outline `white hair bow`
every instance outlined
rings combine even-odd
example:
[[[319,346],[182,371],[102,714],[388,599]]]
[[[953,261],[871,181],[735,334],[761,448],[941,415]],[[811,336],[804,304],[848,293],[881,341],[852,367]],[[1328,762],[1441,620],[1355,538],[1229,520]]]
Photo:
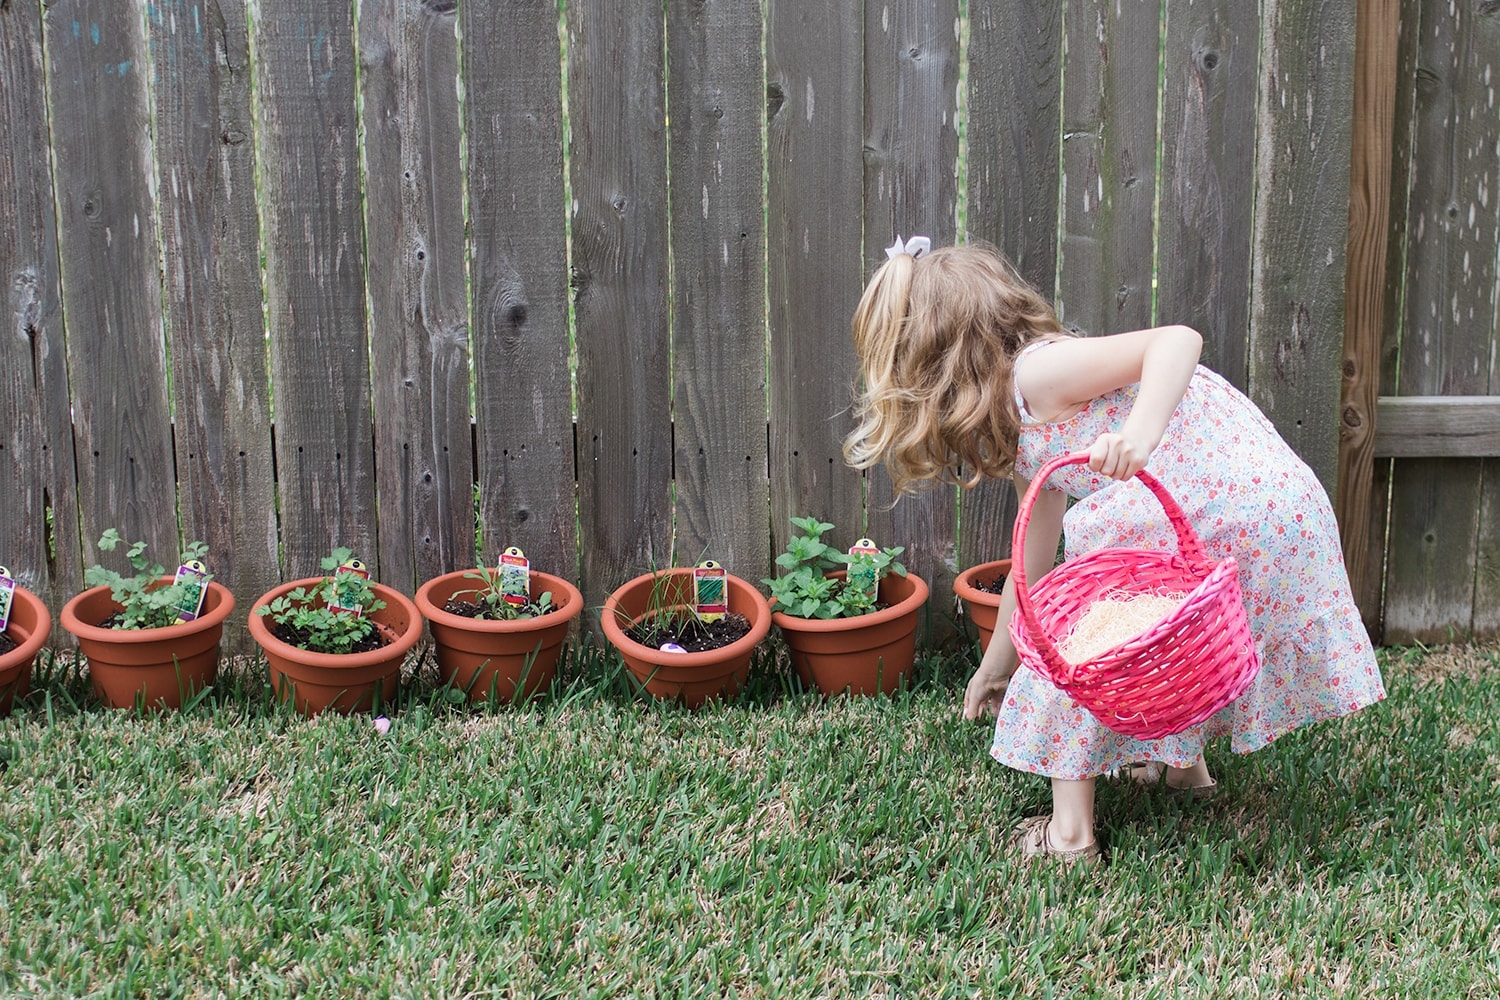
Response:
[[[898,234],[894,244],[886,249],[888,259],[903,253],[908,254],[915,258],[919,258],[931,250],[931,239],[924,236],[914,236],[904,242]]]

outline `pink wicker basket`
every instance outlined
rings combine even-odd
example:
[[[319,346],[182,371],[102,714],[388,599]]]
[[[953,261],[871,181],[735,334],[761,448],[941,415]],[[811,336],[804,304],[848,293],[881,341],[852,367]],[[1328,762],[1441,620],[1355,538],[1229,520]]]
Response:
[[[1143,470],[1137,475],[1159,500],[1178,538],[1178,553],[1126,548],[1102,548],[1059,565],[1029,588],[1022,557],[1014,560],[1012,573],[1018,606],[1009,629],[1023,665],[1035,670],[1078,701],[1110,729],[1143,740],[1175,734],[1202,722],[1243,694],[1259,669],[1233,558],[1213,563],[1177,503],[1157,479]],[[1187,600],[1168,617],[1140,635],[1078,665],[1066,661],[1056,647],[1095,602],[1109,595],[1188,593]],[[1036,499],[1046,479],[1061,466],[1087,463],[1087,454],[1077,453],[1054,459],[1040,470],[1022,501],[1014,529],[1012,552],[1025,553],[1025,534]]]

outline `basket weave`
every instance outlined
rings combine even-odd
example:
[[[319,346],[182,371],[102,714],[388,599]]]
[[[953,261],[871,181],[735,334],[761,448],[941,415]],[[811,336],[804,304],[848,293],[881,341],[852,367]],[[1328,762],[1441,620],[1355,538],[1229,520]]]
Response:
[[[1154,739],[1180,732],[1202,722],[1242,695],[1259,669],[1233,557],[1214,564],[1177,503],[1157,479],[1143,470],[1137,474],[1161,504],[1178,538],[1178,553],[1128,548],[1103,548],[1070,560],[1054,568],[1032,587],[1027,586],[1024,559],[1015,558],[1012,570],[1017,609],[1009,625],[1022,664],[1042,675],[1080,703],[1108,728],[1138,739]],[[1186,593],[1188,598],[1171,615],[1141,634],[1080,664],[1068,663],[1056,647],[1095,602],[1111,595]],[[1054,459],[1040,470],[1022,501],[1014,529],[1012,552],[1025,553],[1025,535],[1036,499],[1046,479],[1061,466],[1087,463],[1087,453],[1076,453]]]

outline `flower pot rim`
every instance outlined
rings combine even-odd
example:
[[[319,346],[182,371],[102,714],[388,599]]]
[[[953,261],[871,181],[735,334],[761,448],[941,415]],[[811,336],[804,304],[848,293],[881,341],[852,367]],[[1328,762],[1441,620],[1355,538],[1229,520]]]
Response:
[[[475,570],[467,569],[443,574],[428,581],[419,588],[413,600],[421,616],[433,623],[476,632],[511,633],[538,631],[567,624],[580,615],[583,609],[583,599],[580,591],[574,584],[559,576],[534,570],[530,573],[534,585],[539,580],[546,581],[543,591],[561,592],[565,599],[554,612],[533,618],[513,620],[478,619],[446,612],[433,598],[433,593],[452,581],[459,580]]]
[[[640,585],[650,584],[662,575],[677,576],[691,574],[691,567],[674,567],[668,570],[643,574],[628,581],[611,592],[601,612],[601,625],[609,641],[622,652],[658,666],[688,669],[715,665],[735,657],[746,655],[766,637],[773,621],[766,598],[747,581],[733,574],[725,574],[729,591],[737,591],[752,602],[755,614],[745,616],[750,620],[751,628],[747,634],[729,645],[701,652],[677,653],[664,652],[631,639],[617,621],[618,595]],[[736,613],[745,614],[744,607],[731,606]]]
[[[248,626],[253,638],[268,653],[314,665],[355,669],[375,665],[397,656],[404,657],[417,643],[423,631],[423,619],[413,601],[396,589],[381,583],[371,584],[388,608],[395,604],[407,615],[406,629],[400,632],[385,625],[394,636],[393,641],[377,649],[358,653],[336,654],[317,652],[284,642],[272,634],[265,618],[258,613],[259,608],[299,587],[307,587],[323,582],[327,577],[315,576],[287,582],[269,590],[254,602],[249,613]]]
[[[914,613],[928,600],[929,586],[923,578],[909,571],[903,579],[913,582],[913,592],[902,600],[882,610],[851,618],[818,619],[795,616],[775,610],[775,601],[772,597],[772,617],[776,625],[783,630],[807,632],[841,632],[877,626]],[[824,575],[843,578],[847,570],[834,570]]]
[[[59,620],[64,629],[81,640],[127,644],[170,641],[175,638],[194,634],[221,625],[235,609],[236,603],[233,593],[215,579],[208,583],[208,589],[219,596],[218,603],[199,617],[189,622],[147,629],[116,629],[85,622],[78,615],[83,605],[102,594],[117,611],[122,607],[110,597],[111,589],[107,584],[87,589],[71,598],[61,610]],[[158,580],[170,582],[173,577],[163,576]]]
[[[973,581],[982,575],[1004,572],[1008,577],[1013,559],[1008,558],[977,564],[963,571],[954,578],[953,585],[954,592],[960,599],[981,604],[998,606],[1001,595],[982,590],[974,585]]]
[[[3,656],[5,660],[17,664],[33,659],[50,637],[53,621],[44,601],[32,591],[18,584],[14,589],[10,626],[15,624],[14,615],[16,606],[20,604],[28,606],[36,616],[38,624],[21,644]]]

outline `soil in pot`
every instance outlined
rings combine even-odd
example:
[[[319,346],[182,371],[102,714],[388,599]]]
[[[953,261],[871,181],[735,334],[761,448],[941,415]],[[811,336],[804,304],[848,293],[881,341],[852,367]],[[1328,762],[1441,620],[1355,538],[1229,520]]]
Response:
[[[304,649],[308,649],[306,645],[308,634],[290,625],[272,622],[268,625],[271,634],[284,643]],[[376,628],[363,638],[352,645],[348,653],[361,653],[377,650],[388,644],[391,638]]]
[[[554,613],[560,609],[550,603],[545,609],[533,601],[519,607],[515,614],[508,616],[487,604],[452,598],[442,606],[442,610],[450,614],[478,620],[495,621],[533,619]]]
[[[1007,578],[1007,574],[1002,573],[989,579],[977,579],[972,582],[975,589],[998,597],[1002,595],[1005,582]]]
[[[0,656],[10,652],[19,647],[17,643],[10,639],[9,635],[4,633],[0,633]]]
[[[704,652],[727,646],[749,634],[752,627],[750,621],[743,615],[731,612],[712,622],[704,622],[695,617],[659,616],[638,622],[626,631],[626,635],[636,642],[659,649],[669,643],[675,644],[685,652]]]

